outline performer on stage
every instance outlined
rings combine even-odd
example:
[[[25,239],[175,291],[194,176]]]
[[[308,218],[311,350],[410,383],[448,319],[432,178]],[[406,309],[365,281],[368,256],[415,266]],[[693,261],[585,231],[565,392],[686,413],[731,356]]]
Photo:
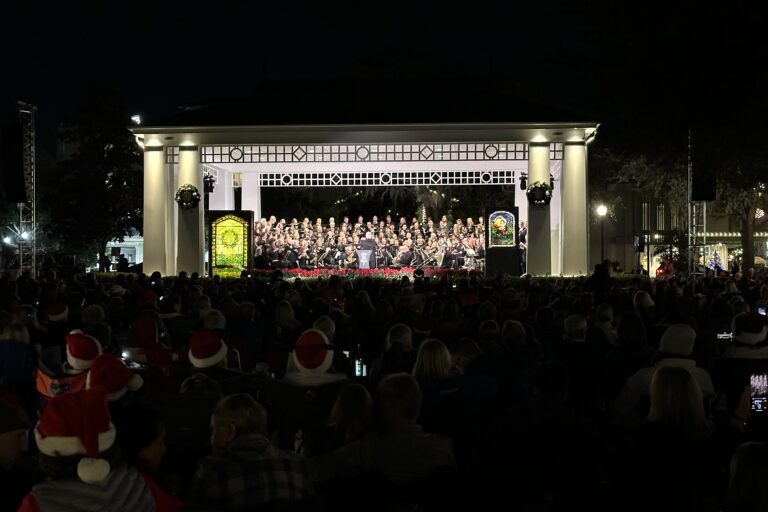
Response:
[[[358,246],[358,249],[363,250],[367,250],[371,251],[369,258],[369,262],[368,268],[372,269],[377,268],[376,261],[376,254],[378,247],[376,241],[373,237],[373,232],[370,230],[365,233],[365,238],[361,240]]]
[[[343,262],[343,268],[349,268],[358,269],[358,259],[353,247],[351,245],[345,247],[344,257]]]

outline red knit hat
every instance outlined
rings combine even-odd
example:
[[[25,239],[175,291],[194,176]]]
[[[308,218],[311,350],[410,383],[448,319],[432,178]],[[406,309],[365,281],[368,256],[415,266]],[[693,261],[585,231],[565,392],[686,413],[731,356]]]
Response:
[[[55,302],[46,308],[46,315],[49,321],[53,322],[66,321],[68,318],[68,308],[66,304],[61,302]]]
[[[91,390],[67,394],[52,398],[44,410],[34,431],[38,447],[41,453],[54,457],[68,457],[78,455],[84,455],[77,465],[77,475],[84,483],[95,483],[104,480],[112,469],[106,460],[99,458],[100,453],[106,451],[114,444],[116,433],[107,405],[105,389],[99,386]]]
[[[133,374],[120,359],[111,354],[104,353],[95,358],[86,378],[86,389],[90,389],[97,386],[102,386],[106,389],[108,402],[115,401],[121,398],[128,391],[135,391],[141,388],[143,384],[143,380],[141,376]]]
[[[138,298],[138,304],[140,305],[146,303],[152,303],[154,304],[157,299],[157,294],[153,291],[149,289],[144,289],[139,293]]]
[[[745,344],[752,345],[765,341],[768,334],[768,328],[765,317],[753,311],[748,311],[735,316],[732,321],[732,331],[734,334],[734,339],[739,342]]]
[[[292,359],[298,370],[302,372],[321,373],[326,373],[331,366],[333,359],[333,355],[332,351],[328,349],[329,342],[324,333],[316,329],[308,329],[301,334],[296,343],[292,355]]]
[[[79,370],[86,370],[90,368],[94,359],[102,352],[102,348],[99,342],[96,338],[85,334],[80,330],[73,330],[66,336],[67,350],[67,361],[72,368]]]
[[[227,352],[227,346],[214,331],[206,329],[200,329],[193,334],[189,341],[189,359],[193,366],[200,368],[206,368],[214,366],[226,358]]]

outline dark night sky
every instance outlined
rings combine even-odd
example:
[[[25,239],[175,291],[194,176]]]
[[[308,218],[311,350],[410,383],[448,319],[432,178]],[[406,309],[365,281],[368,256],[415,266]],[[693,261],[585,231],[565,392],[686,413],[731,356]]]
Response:
[[[723,45],[706,37],[705,56],[700,54],[696,36],[690,33],[686,7],[667,4],[661,11],[646,5],[637,10],[609,0],[534,3],[528,6],[509,1],[494,3],[463,2],[460,9],[445,2],[378,3],[332,10],[329,3],[255,2],[236,6],[222,2],[196,7],[191,3],[156,2],[145,6],[132,2],[91,3],[87,8],[59,1],[43,7],[33,2],[6,4],[1,35],[3,49],[3,107],[7,112],[20,97],[38,105],[42,141],[52,141],[56,125],[76,112],[89,83],[114,85],[122,93],[130,112],[164,111],[184,103],[223,98],[247,97],[260,81],[371,80],[382,78],[405,81],[420,78],[501,83],[523,98],[549,103],[602,122],[605,135],[630,133],[628,125],[657,123],[661,117],[671,124],[684,122],[690,111],[692,91],[705,76],[712,96],[724,80],[719,71],[732,64],[722,61]],[[717,39],[728,42],[743,31],[734,27]],[[700,63],[710,66],[709,71],[695,72]],[[745,48],[749,35],[740,35]]]

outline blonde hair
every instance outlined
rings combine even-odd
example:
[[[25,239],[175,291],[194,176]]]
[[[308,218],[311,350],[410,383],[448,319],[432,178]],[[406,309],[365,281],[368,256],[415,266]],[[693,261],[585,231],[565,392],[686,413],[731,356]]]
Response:
[[[652,378],[650,390],[650,398],[651,406],[647,421],[661,423],[678,429],[696,439],[703,439],[709,436],[711,432],[710,427],[705,415],[703,395],[697,381],[689,371],[684,368],[671,366],[658,368]]]
[[[29,343],[29,339],[30,337],[28,329],[24,325],[17,323],[13,323],[6,326],[2,329],[2,333],[0,333],[0,340],[7,341]]]
[[[350,384],[341,391],[334,404],[327,425],[336,427],[343,435],[345,443],[353,440],[363,434],[375,430],[375,424],[373,410],[373,402],[370,394],[366,388],[359,384]]]
[[[276,324],[283,327],[292,327],[296,322],[293,308],[289,301],[283,300],[276,304],[274,318]]]
[[[413,375],[418,378],[442,380],[450,377],[452,363],[451,356],[445,345],[439,340],[432,338],[424,341],[419,348],[413,372]]]

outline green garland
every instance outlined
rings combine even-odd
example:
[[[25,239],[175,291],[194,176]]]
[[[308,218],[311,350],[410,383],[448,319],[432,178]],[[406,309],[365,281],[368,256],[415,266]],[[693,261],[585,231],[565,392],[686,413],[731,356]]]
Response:
[[[552,196],[552,188],[549,182],[537,181],[536,182],[530,183],[527,188],[526,193],[529,203],[538,207],[544,207],[550,203]]]
[[[184,184],[179,187],[175,195],[175,200],[181,209],[192,209],[198,207],[201,197],[201,196],[198,190],[194,185],[188,184]]]

